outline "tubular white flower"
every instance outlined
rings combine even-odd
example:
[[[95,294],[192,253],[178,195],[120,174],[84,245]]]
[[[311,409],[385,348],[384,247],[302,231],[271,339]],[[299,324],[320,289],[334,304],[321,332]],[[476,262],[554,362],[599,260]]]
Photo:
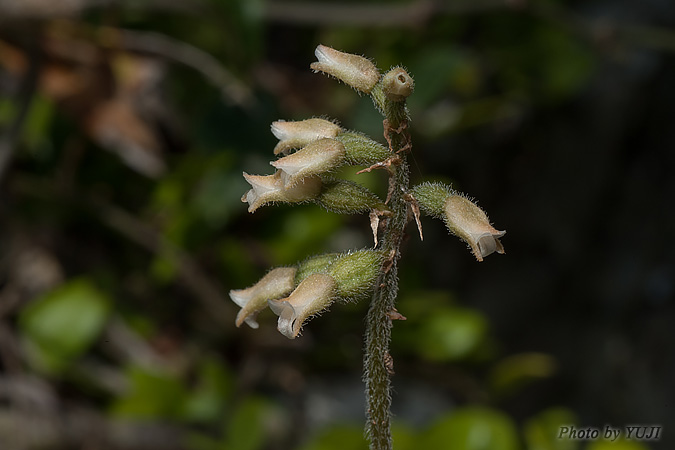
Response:
[[[259,312],[268,306],[268,300],[273,299],[277,299],[287,295],[292,291],[295,285],[294,281],[296,272],[296,268],[290,267],[281,267],[272,270],[254,285],[248,288],[240,290],[231,290],[229,294],[231,298],[241,309],[237,315],[235,324],[238,328],[244,321],[253,328],[258,328],[258,323],[254,320]]]
[[[369,93],[379,80],[381,75],[378,69],[371,61],[364,57],[357,55],[342,52],[326,46],[318,45],[315,51],[315,55],[319,61],[310,65],[311,69],[323,72],[340,80],[360,91],[365,93]]]
[[[333,138],[337,136],[341,130],[340,126],[328,120],[316,118],[299,121],[276,121],[272,123],[271,130],[275,137],[281,141],[275,147],[274,154],[287,153],[290,149],[301,148],[316,140],[324,138]]]
[[[445,215],[444,219],[449,230],[454,234],[467,242],[478,261],[482,261],[484,257],[496,252],[501,254],[505,253],[504,249],[499,239],[505,235],[505,231],[499,231],[492,227],[485,212],[475,204],[463,196],[454,194],[448,197],[445,202],[444,209]]]
[[[260,207],[273,202],[278,202],[297,203],[314,199],[320,194],[322,183],[320,178],[316,176],[308,176],[303,178],[302,181],[292,186],[285,186],[282,172],[278,170],[272,175],[263,176],[257,175],[250,175],[244,172],[243,175],[252,188],[241,197],[242,202],[248,202],[249,206],[248,210],[251,214]]]
[[[331,276],[319,273],[314,273],[303,280],[287,298],[269,301],[269,306],[272,311],[279,316],[278,323],[278,330],[289,339],[293,339],[298,336],[304,323],[309,317],[326,309],[334,301],[336,294],[336,282]]]
[[[300,181],[307,177],[321,174],[340,166],[344,162],[346,151],[344,145],[340,142],[334,139],[325,138],[313,142],[302,149],[290,155],[281,158],[270,163],[273,166],[282,172],[281,177],[286,188],[293,187]]]

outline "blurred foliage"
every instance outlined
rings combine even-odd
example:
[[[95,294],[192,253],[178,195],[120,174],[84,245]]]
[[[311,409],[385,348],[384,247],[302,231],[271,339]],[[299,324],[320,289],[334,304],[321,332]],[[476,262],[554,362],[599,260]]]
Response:
[[[502,2],[371,2],[380,15],[370,21],[360,2],[340,2],[326,15],[324,2],[274,2],[237,0],[117,2],[0,2],[0,438],[0,449],[68,448],[236,450],[278,449],[327,450],[364,449],[361,387],[353,389],[356,401],[343,391],[360,371],[364,304],[339,305],[313,322],[301,339],[290,342],[276,332],[272,315],[262,312],[260,330],[234,329],[235,308],[226,292],[253,284],[271,266],[293,264],[312,254],[371,246],[368,218],[333,215],[313,206],[263,208],[250,218],[239,198],[248,188],[240,173],[268,173],[274,138],[268,129],[271,121],[324,115],[382,141],[382,122],[369,100],[308,70],[317,43],[372,57],[382,69],[402,63],[415,76],[416,90],[410,101],[414,148],[413,179],[430,172],[481,199],[509,232],[504,243],[510,255],[477,267],[461,244],[449,243],[443,225],[424,219],[425,242],[418,245],[414,229],[404,257],[399,311],[408,319],[394,324],[395,398],[406,412],[393,429],[395,449],[510,450],[642,450],[667,447],[668,442],[586,442],[556,439],[560,425],[673,421],[672,408],[656,394],[672,385],[671,366],[661,354],[672,320],[672,244],[642,246],[625,234],[665,237],[672,229],[671,141],[654,141],[672,128],[672,36],[659,27],[673,26],[672,8],[651,2],[635,6],[566,1]],[[356,175],[352,167],[344,174],[386,196],[386,178],[381,174]],[[433,397],[418,404],[404,396],[410,386],[431,388]],[[331,403],[321,403],[316,380],[333,379]],[[631,297],[652,305],[646,313]],[[643,160],[636,148],[654,149]],[[644,359],[656,347],[657,359]]]

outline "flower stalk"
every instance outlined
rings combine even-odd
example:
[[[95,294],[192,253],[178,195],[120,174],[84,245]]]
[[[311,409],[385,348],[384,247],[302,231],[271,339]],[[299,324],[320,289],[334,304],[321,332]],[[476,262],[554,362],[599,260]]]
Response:
[[[408,204],[403,195],[409,190],[409,169],[405,152],[410,146],[410,136],[407,129],[408,117],[404,97],[393,100],[388,97],[380,85],[375,87],[384,94],[379,99],[382,103],[380,110],[385,113],[384,134],[390,146],[391,160],[388,170],[390,174],[389,191],[389,205],[392,215],[386,221],[380,242],[380,247],[388,258],[383,265],[377,281],[368,313],[364,361],[364,380],[366,385],[367,405],[367,432],[372,450],[386,450],[392,448],[390,425],[391,417],[390,409],[391,403],[390,378],[393,373],[391,356],[388,351],[391,336],[392,320],[398,289],[398,263],[400,256],[400,249],[408,219]],[[377,105],[378,98],[373,96]]]
[[[412,150],[406,99],[414,90],[414,81],[404,68],[396,67],[382,75],[370,59],[345,53],[320,45],[315,52],[318,60],[310,68],[336,78],[359,91],[370,95],[376,108],[382,113],[386,146],[358,132],[344,129],[332,121],[317,118],[294,122],[275,121],[270,131],[280,140],[273,153],[280,158],[270,164],[277,170],[271,175],[243,175],[252,188],[242,197],[252,214],[260,207],[273,203],[315,203],[334,213],[347,214],[368,213],[373,232],[374,248],[313,256],[295,266],[273,269],[253,287],[229,292],[233,301],[242,308],[236,320],[237,327],[245,322],[257,328],[256,316],[268,306],[278,317],[278,331],[289,339],[298,338],[306,321],[336,304],[359,300],[372,294],[367,320],[364,357],[364,379],[367,399],[366,428],[371,450],[392,450],[390,379],[394,372],[393,359],[389,352],[393,320],[406,319],[394,308],[399,288],[398,265],[406,226],[413,215],[422,238],[420,212],[445,221],[449,231],[467,243],[478,261],[492,253],[505,253],[500,238],[506,233],[492,227],[485,212],[465,196],[440,183],[424,183],[410,189],[407,154]],[[389,185],[386,199],[381,198],[360,184],[334,178],[331,172],[344,165],[368,166],[356,174],[382,168],[389,173]]]

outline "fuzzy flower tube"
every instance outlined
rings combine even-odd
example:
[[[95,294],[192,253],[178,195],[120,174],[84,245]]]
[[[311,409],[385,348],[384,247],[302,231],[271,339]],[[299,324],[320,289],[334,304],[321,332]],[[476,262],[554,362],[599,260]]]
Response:
[[[251,213],[273,203],[316,203],[332,213],[349,214],[369,214],[374,244],[372,248],[313,256],[291,267],[276,267],[250,288],[230,291],[231,298],[241,309],[236,319],[237,327],[245,323],[254,328],[258,327],[257,316],[268,308],[277,316],[277,329],[285,338],[297,339],[313,317],[331,309],[337,310],[346,303],[371,299],[366,321],[364,368],[367,403],[366,431],[372,450],[392,450],[390,382],[394,372],[389,346],[393,321],[405,319],[395,308],[399,282],[398,265],[407,224],[413,217],[422,236],[420,217],[422,213],[444,221],[450,233],[465,241],[478,262],[494,253],[505,253],[501,240],[505,233],[493,227],[484,211],[466,196],[441,183],[426,183],[410,187],[407,157],[412,150],[406,99],[414,92],[414,81],[404,68],[396,67],[383,74],[370,59],[319,45],[315,52],[318,61],[311,64],[312,69],[338,79],[361,93],[370,95],[376,109],[382,113],[386,145],[353,130],[346,130],[333,121],[321,118],[313,118],[300,121],[275,121],[270,130],[279,141],[273,151],[279,158],[270,163],[276,171],[268,175],[243,175],[252,188],[241,197]],[[358,173],[385,169],[389,179],[386,199],[382,198],[356,182],[337,179],[332,175],[336,168],[349,165],[362,167]]]

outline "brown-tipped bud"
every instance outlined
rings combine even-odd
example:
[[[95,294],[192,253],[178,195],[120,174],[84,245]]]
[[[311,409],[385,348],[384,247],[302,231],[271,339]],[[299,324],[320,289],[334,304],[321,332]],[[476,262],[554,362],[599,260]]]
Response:
[[[305,321],[310,317],[326,309],[334,300],[336,296],[336,283],[332,276],[319,273],[314,273],[303,280],[287,298],[268,301],[271,310],[279,316],[278,325],[278,330],[289,339],[293,339],[298,336]]]
[[[302,149],[290,155],[281,158],[276,161],[271,162],[270,164],[281,171],[281,177],[285,186],[289,188],[294,186],[302,180],[308,177],[318,175],[332,170],[343,164],[346,152],[344,145],[340,142],[333,139],[321,139],[311,143]]]
[[[289,294],[295,286],[295,281],[296,268],[286,267],[281,267],[272,270],[253,286],[246,289],[238,290],[231,290],[229,294],[231,298],[241,309],[238,314],[235,323],[238,328],[244,321],[253,328],[259,328],[255,318],[259,312],[268,306],[268,300],[281,298]]]
[[[499,231],[492,227],[485,212],[475,204],[463,196],[454,194],[450,196],[445,202],[444,208],[446,225],[452,233],[467,242],[478,261],[482,261],[484,257],[496,252],[501,254],[505,253],[504,248],[498,239],[505,235],[505,231]]]
[[[292,149],[301,148],[316,140],[324,138],[335,138],[341,130],[340,126],[328,120],[316,118],[299,121],[276,121],[272,123],[271,130],[275,137],[279,139],[279,143],[275,147],[274,154],[287,153]]]
[[[339,51],[329,47],[319,45],[314,52],[319,62],[312,63],[310,67],[314,70],[323,72],[340,80],[360,91],[369,94],[380,78],[380,72],[372,62],[364,57]]]
[[[314,199],[320,194],[322,185],[321,179],[317,176],[310,176],[305,178],[300,182],[291,187],[286,187],[282,178],[282,172],[278,170],[272,175],[262,176],[243,173],[244,178],[253,187],[241,198],[242,202],[248,202],[249,206],[248,211],[252,213],[261,206],[275,202],[298,203]]]
[[[393,101],[398,102],[405,100],[410,95],[411,95],[414,89],[414,82],[411,76],[407,72],[407,71],[400,67],[396,67],[388,72],[384,77],[382,81],[382,85],[383,91],[388,98]]]

